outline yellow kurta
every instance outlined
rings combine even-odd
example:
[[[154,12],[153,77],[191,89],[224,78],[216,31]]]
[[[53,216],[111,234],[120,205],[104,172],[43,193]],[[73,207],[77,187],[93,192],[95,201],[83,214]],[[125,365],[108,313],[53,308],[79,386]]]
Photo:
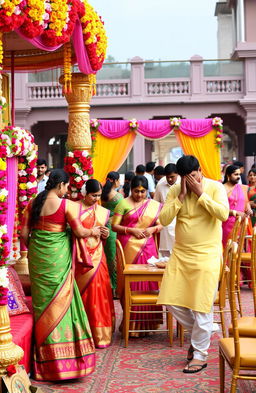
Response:
[[[192,192],[186,195],[183,204],[178,198],[181,186],[180,184],[176,184],[170,188],[166,201],[160,214],[160,221],[164,226],[169,225],[175,217],[177,217],[175,234],[175,242],[172,254],[166,267],[162,282],[158,299],[158,304],[164,304],[182,306],[199,312],[210,313],[214,300],[214,296],[217,288],[222,255],[222,221],[227,220],[229,213],[229,206],[226,192],[222,184],[209,179],[203,178],[203,193],[199,198]]]

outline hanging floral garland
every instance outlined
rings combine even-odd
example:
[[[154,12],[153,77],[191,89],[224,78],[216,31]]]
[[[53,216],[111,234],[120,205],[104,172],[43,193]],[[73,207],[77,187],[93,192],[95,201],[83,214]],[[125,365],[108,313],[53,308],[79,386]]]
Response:
[[[92,158],[94,155],[96,143],[96,134],[98,129],[100,125],[100,123],[98,119],[91,119],[90,122],[91,142],[92,140],[91,152]]]
[[[78,150],[69,151],[67,155],[64,160],[64,169],[70,176],[70,181],[69,186],[70,192],[70,196],[72,200],[79,200],[82,198],[81,189],[84,184],[88,179],[92,177],[93,173],[92,158],[90,154],[85,150],[84,151]]]
[[[7,205],[8,201],[7,178],[7,158],[18,157],[19,161],[18,168],[18,189],[19,213],[22,214],[30,199],[36,195],[37,190],[36,173],[37,147],[34,142],[34,138],[31,133],[19,127],[14,127],[8,126],[1,130],[0,137],[0,266],[2,267],[0,270],[0,305],[7,305],[8,280],[6,264],[8,259],[9,253],[7,246],[9,240],[7,234]]]
[[[216,133],[215,139],[215,143],[217,147],[217,148],[221,149],[219,148],[223,147],[223,120],[219,117],[214,117],[212,121],[212,125],[215,129]]]
[[[94,71],[98,71],[102,66],[103,63],[106,56],[107,44],[107,38],[104,26],[104,23],[99,15],[95,11],[91,5],[89,4],[87,0],[81,0],[84,6],[84,10],[82,7],[82,15],[80,19],[82,26],[84,41],[85,46],[87,51],[91,66]]]

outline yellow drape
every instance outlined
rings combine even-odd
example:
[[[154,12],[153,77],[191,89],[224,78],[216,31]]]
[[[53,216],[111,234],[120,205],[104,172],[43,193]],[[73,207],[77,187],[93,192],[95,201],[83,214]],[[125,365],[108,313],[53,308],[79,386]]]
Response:
[[[202,171],[204,176],[211,179],[216,180],[221,180],[221,172],[220,151],[215,144],[215,140],[216,134],[215,130],[211,130],[208,134],[200,138],[190,137],[184,134],[179,130],[175,131],[177,139],[178,139],[183,150],[186,155],[194,155],[199,160]]]
[[[94,174],[94,178],[101,182],[104,182],[109,171],[117,171],[121,166],[127,157],[133,145],[136,136],[135,132],[131,131],[122,137],[112,139],[104,137],[100,132],[97,132],[96,137],[96,142],[94,155],[93,160]]]

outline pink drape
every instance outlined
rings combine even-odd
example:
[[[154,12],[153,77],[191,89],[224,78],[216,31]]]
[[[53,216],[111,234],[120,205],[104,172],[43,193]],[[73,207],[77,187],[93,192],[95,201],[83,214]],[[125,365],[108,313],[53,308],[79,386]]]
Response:
[[[151,139],[158,139],[163,138],[172,132],[173,130],[171,127],[169,120],[138,120],[138,128],[136,132],[146,138]],[[212,119],[183,119],[179,128],[181,132],[191,137],[202,137],[209,133],[212,129]],[[100,125],[98,131],[104,136],[108,138],[112,139],[124,136],[131,131],[129,127],[129,120],[99,120]]]
[[[91,67],[87,52],[84,43],[81,23],[77,18],[72,36],[73,45],[75,52],[78,65],[80,72],[87,74],[95,74],[96,72]],[[15,30],[17,34],[37,48],[49,52],[53,52],[60,48],[63,44],[55,46],[46,46],[43,42],[40,36],[31,39],[25,36],[22,32],[20,28]]]
[[[8,200],[7,217],[7,226],[8,236],[9,240],[7,244],[7,247],[9,251],[12,243],[13,232],[14,226],[14,221],[16,205],[17,195],[17,188],[18,166],[18,158],[14,157],[10,158],[7,158],[7,183],[8,197],[7,202]]]

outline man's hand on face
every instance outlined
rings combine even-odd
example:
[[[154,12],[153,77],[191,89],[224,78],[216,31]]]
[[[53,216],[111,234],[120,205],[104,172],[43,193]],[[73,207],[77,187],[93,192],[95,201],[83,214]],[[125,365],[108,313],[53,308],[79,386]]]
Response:
[[[184,200],[187,193],[186,177],[187,176],[182,176],[181,179],[181,188],[180,193],[178,197],[181,202],[183,203]]]
[[[203,192],[202,183],[202,178],[198,181],[190,174],[185,176],[187,184],[187,185],[191,191],[195,193],[199,198]]]

